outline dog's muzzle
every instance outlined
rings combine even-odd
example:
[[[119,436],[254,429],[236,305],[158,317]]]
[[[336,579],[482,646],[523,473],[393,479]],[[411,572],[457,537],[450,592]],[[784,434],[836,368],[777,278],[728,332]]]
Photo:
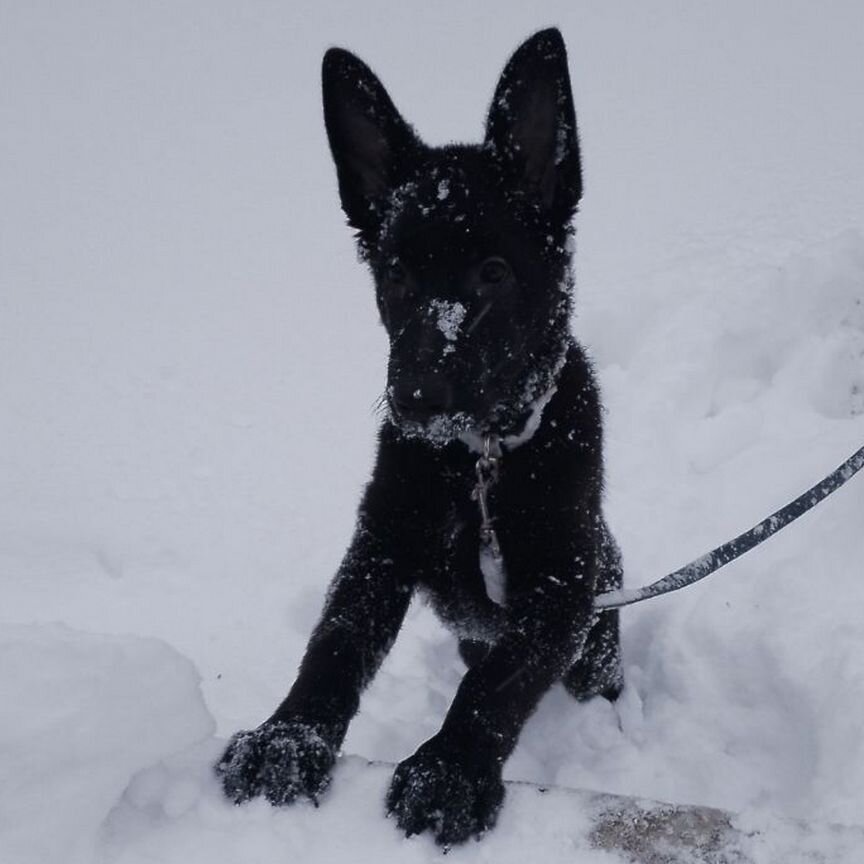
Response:
[[[449,414],[453,407],[453,388],[441,374],[430,373],[422,376],[403,376],[395,383],[388,387],[388,397],[392,411],[397,419],[421,424],[436,416]]]

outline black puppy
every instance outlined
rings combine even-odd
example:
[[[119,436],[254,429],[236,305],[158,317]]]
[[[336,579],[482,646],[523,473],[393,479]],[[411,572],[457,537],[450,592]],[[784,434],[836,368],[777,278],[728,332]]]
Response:
[[[581,195],[580,159],[565,48],[559,31],[550,28],[533,36],[517,50],[502,74],[488,116],[484,143],[428,148],[398,113],[380,82],[363,62],[343,49],[328,50],[323,63],[324,114],[343,207],[375,280],[378,306],[390,340],[387,392],[388,419],[381,427],[376,467],[359,509],[356,530],[288,697],[257,730],[235,734],[217,768],[227,795],[238,803],[260,794],[277,804],[321,796],[360,696],[395,639],[415,589],[422,591],[459,638],[468,670],[440,731],[396,768],[386,807],[408,835],[429,829],[440,844],[458,843],[491,827],[503,800],[502,767],[541,696],[559,680],[578,698],[618,696],[621,686],[617,612],[594,613],[593,595],[621,585],[619,554],[602,518],[601,406],[591,367],[569,331],[572,291],[570,264],[571,220]]]

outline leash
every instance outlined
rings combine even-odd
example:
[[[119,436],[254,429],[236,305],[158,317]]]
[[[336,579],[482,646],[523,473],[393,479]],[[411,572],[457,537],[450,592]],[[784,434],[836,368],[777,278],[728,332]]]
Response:
[[[765,541],[839,489],[864,467],[864,447],[861,447],[835,470],[795,499],[741,534],[656,581],[638,589],[618,589],[598,595],[595,599],[595,610],[606,611],[623,607],[679,590],[701,580]],[[497,481],[500,469],[501,449],[497,435],[486,435],[483,439],[483,452],[475,466],[477,481],[471,497],[478,502],[481,517],[480,538],[480,564],[489,597],[500,605],[504,605],[505,598],[504,587],[506,581],[503,558],[488,504],[488,489]]]
[[[626,606],[678,590],[701,580],[760,544],[794,521],[841,487],[864,467],[864,446],[822,480],[792,501],[748,530],[675,571],[648,585],[637,589],[619,589],[599,595],[595,598],[595,610],[609,610]]]

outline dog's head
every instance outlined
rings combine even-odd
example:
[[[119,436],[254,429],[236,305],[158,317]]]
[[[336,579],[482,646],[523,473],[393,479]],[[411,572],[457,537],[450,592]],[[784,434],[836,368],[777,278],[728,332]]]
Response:
[[[580,159],[565,47],[559,31],[552,29],[537,33],[519,47],[502,73],[487,117],[485,141],[477,145],[425,146],[397,111],[380,81],[360,59],[341,49],[328,50],[322,67],[325,122],[338,176],[342,206],[357,234],[359,247],[374,276],[379,309],[390,340],[387,393],[391,419],[405,432],[441,444],[465,432],[508,434],[519,431],[533,403],[551,387],[569,341],[571,220],[581,195]]]

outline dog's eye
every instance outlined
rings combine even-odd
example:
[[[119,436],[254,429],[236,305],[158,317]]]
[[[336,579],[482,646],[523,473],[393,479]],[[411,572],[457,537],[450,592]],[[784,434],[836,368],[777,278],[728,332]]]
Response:
[[[494,257],[484,261],[480,268],[479,273],[480,279],[485,283],[493,285],[499,284],[506,280],[510,273],[510,268],[506,261],[500,258]]]
[[[395,285],[400,285],[404,283],[407,275],[405,269],[397,259],[392,259],[387,265],[385,269],[385,277],[387,281]]]

